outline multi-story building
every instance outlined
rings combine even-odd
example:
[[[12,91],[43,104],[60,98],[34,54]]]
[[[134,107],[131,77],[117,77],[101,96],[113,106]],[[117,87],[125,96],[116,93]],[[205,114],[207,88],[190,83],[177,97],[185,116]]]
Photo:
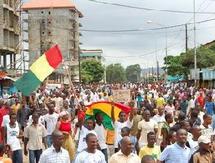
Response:
[[[65,79],[64,77],[68,75],[65,74],[65,67],[69,67],[70,75],[76,79],[78,79],[78,74],[77,68],[78,70],[79,42],[79,25],[80,27],[79,18],[83,16],[77,9],[73,3],[69,0],[31,0],[28,2],[24,3],[22,7],[22,11],[27,15],[26,17],[28,37],[27,38],[29,46],[29,66],[41,55],[52,46],[55,44],[58,44],[62,52],[63,56],[63,63],[61,67],[54,73],[49,78],[56,81],[61,81]]]
[[[80,57],[81,61],[90,60],[96,60],[102,63],[104,61],[104,57],[102,56],[103,52],[103,50],[101,49],[91,49],[93,50],[82,49],[80,55]]]
[[[20,24],[19,21],[19,14],[20,0],[0,0],[0,62],[1,66],[0,67],[4,67],[6,69],[11,69],[15,70],[16,66],[15,62],[16,60],[16,54],[18,53],[19,47]]]

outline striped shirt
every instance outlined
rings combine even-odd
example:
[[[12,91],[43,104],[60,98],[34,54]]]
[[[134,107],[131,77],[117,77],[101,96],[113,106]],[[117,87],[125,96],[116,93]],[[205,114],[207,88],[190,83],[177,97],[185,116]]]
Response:
[[[66,150],[62,148],[61,149],[59,152],[56,152],[55,148],[53,146],[52,144],[52,146],[44,151],[41,156],[40,159],[39,163],[69,163],[71,162],[70,159],[69,155],[67,151],[68,150]]]

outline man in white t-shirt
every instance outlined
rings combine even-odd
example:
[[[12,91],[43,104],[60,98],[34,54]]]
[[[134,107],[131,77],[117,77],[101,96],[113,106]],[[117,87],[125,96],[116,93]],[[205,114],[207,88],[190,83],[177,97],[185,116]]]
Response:
[[[86,135],[90,133],[92,133],[97,136],[96,132],[94,130],[94,120],[92,119],[88,119],[86,120],[86,124],[85,126],[81,126],[79,133],[78,146],[77,151],[78,153],[83,151],[83,150],[87,148],[86,139]]]
[[[103,153],[101,151],[97,150],[97,143],[98,141],[96,135],[92,133],[90,133],[86,135],[86,138],[87,148],[78,154],[75,160],[75,163],[106,163],[105,157]]]
[[[158,125],[155,121],[150,118],[151,116],[150,111],[148,110],[144,110],[143,115],[143,120],[138,123],[138,133],[137,137],[139,141],[139,146],[140,148],[144,146],[145,145],[147,145],[147,135],[149,132],[153,132],[157,133],[158,129]]]
[[[119,151],[118,147],[118,143],[122,138],[121,134],[121,130],[124,126],[125,127],[131,128],[133,124],[133,110],[131,110],[130,115],[128,121],[126,118],[126,113],[122,111],[119,114],[119,120],[115,120],[114,107],[114,105],[112,105],[111,117],[112,117],[114,129],[115,129],[115,139],[114,143],[115,153]]]
[[[191,137],[187,139],[187,141],[191,151],[191,154],[195,153],[198,149],[199,148],[198,139],[201,135],[201,130],[199,126],[197,125],[195,125],[191,128],[192,138]]]
[[[101,150],[105,157],[105,159],[108,163],[108,155],[107,151],[106,138],[106,131],[102,123],[103,121],[103,116],[99,113],[98,112],[95,116],[96,121],[95,128],[96,129],[94,129],[97,135],[98,139],[99,149]]]
[[[13,163],[22,163],[23,161],[22,149],[21,146],[19,138],[21,138],[20,135],[20,131],[19,126],[16,120],[17,120],[16,114],[15,113],[11,113],[9,117],[10,117],[10,121],[9,122],[4,128],[5,132],[4,131],[5,144],[7,144],[12,152],[12,159]]]
[[[52,134],[56,127],[57,121],[59,116],[58,114],[53,111],[55,111],[55,107],[54,104],[51,103],[47,105],[49,112],[45,115],[43,117],[45,124],[45,126],[47,130],[47,144],[49,148],[52,144]]]

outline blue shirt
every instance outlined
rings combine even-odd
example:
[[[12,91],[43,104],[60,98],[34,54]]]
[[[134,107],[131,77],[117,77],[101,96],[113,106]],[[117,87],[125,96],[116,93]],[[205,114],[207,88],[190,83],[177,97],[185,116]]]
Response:
[[[190,158],[191,152],[190,148],[189,148],[186,146],[183,148],[176,143],[173,144],[168,146],[167,146],[161,154],[160,159],[158,160],[163,161],[165,161],[165,163],[188,163]]]
[[[215,104],[212,102],[206,102],[205,107],[207,115],[208,114],[212,116],[213,116],[215,107]]]

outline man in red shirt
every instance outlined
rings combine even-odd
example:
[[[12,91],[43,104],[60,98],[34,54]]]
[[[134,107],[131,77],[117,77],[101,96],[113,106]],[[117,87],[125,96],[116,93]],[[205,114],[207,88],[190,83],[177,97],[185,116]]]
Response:
[[[201,107],[202,108],[204,108],[205,102],[204,95],[203,97],[203,92],[200,92],[200,95],[198,96],[197,101]]]

